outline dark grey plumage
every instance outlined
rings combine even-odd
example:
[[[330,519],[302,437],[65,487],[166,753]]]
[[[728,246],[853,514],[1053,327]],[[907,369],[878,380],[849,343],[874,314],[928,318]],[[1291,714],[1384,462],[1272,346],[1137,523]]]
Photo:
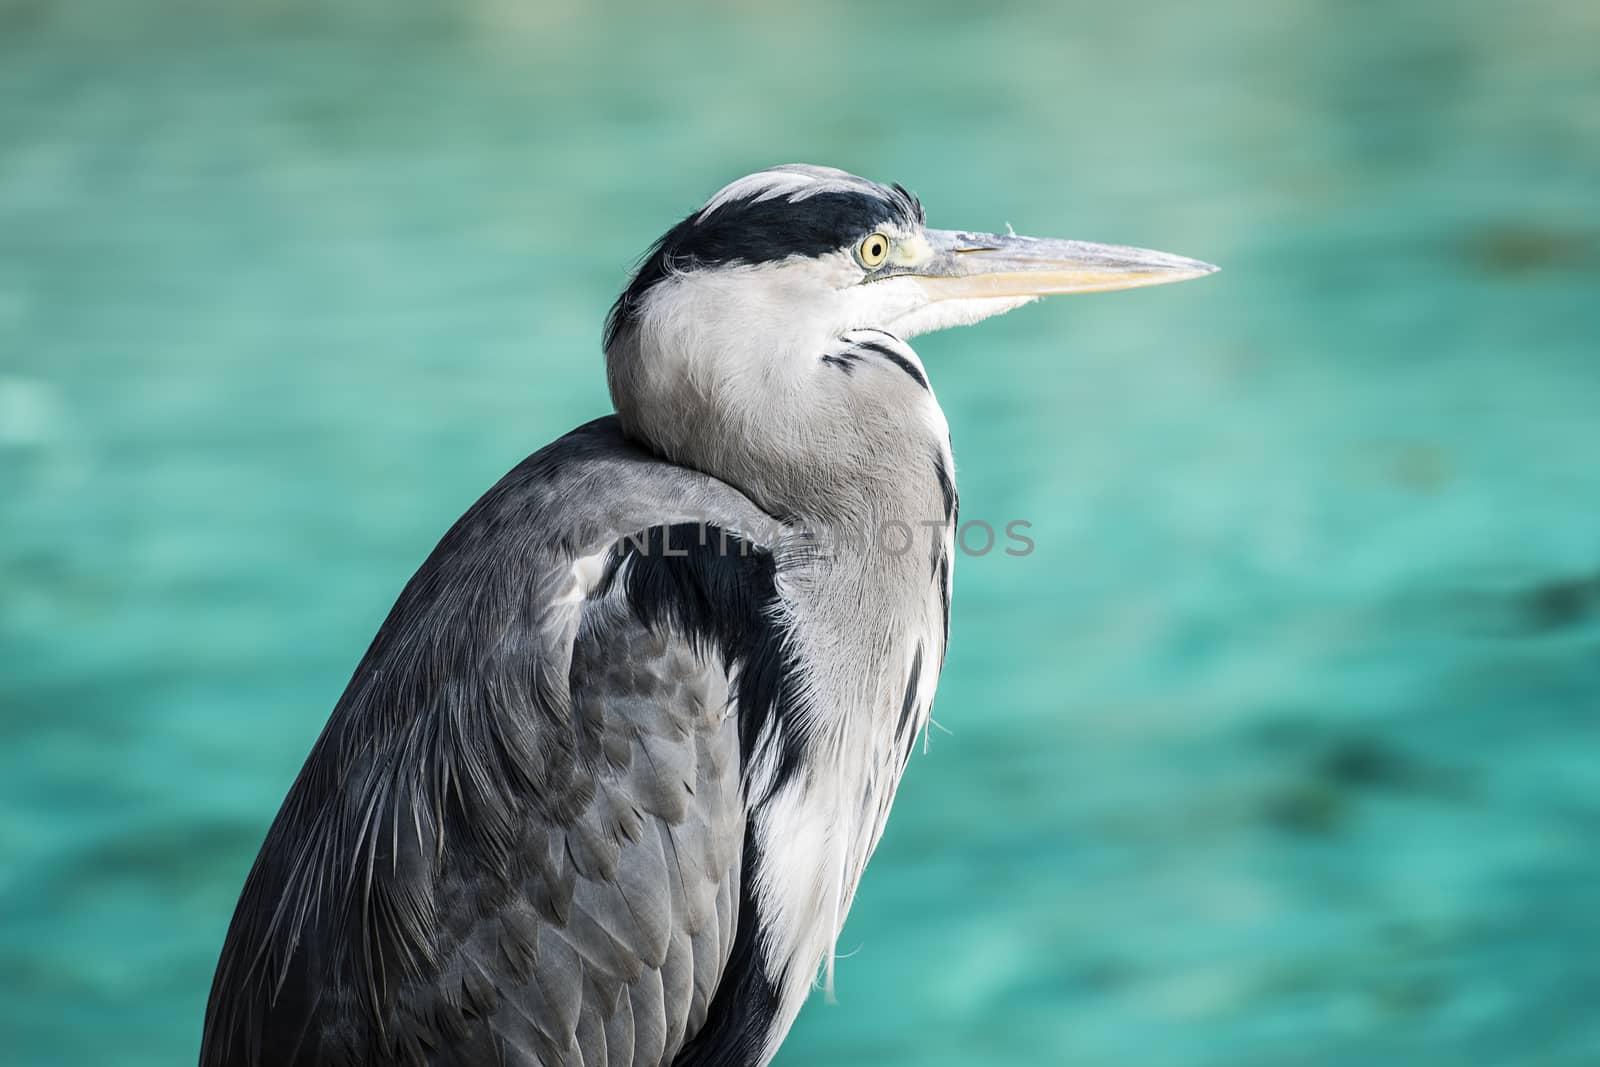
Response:
[[[730,554],[661,554],[628,569],[623,560],[650,550],[649,530],[680,522],[714,531],[764,531],[777,525],[731,488],[638,451],[607,417],[578,430],[518,465],[456,524],[406,588],[366,655],[272,827],[229,930],[207,1014],[201,1064],[649,1064],[742,1062],[678,1052],[718,1009],[717,1027],[761,1031],[761,976],[746,1003],[734,1003],[727,962],[754,927],[741,880],[745,815],[740,790],[740,720],[728,705],[734,675],[756,654],[771,660],[741,692],[756,703],[778,696],[782,665],[757,644],[772,587],[772,556],[759,544],[736,541]],[[558,617],[575,559],[603,552],[607,569],[566,618]]]
[[[1151,285],[1210,273],[1209,265],[1146,250],[929,228],[915,196],[841,171],[795,163],[734,180],[648,252],[606,323],[606,375],[617,414],[583,427],[521,463],[465,514],[409,583],[356,671],[270,830],[228,930],[206,1014],[201,1067],[326,1067],[361,1064],[683,1067],[761,1067],[772,1060],[821,969],[831,986],[834,948],[919,732],[926,729],[948,638],[958,502],[947,423],[908,336],[995,316],[1046,294]]]

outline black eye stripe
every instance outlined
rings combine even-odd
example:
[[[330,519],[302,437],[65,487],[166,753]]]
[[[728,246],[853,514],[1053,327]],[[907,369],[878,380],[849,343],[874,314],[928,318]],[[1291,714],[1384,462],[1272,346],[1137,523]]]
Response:
[[[648,253],[608,317],[604,344],[609,348],[617,333],[632,319],[645,292],[675,272],[739,263],[756,265],[796,257],[815,257],[855,248],[858,258],[869,253],[859,242],[885,225],[915,230],[925,219],[920,203],[900,186],[877,186],[848,191],[829,191],[795,200],[780,195],[766,199],[753,197],[722,204],[702,219],[697,211],[666,233]],[[887,255],[888,242],[880,236],[878,250],[869,252],[874,258]]]

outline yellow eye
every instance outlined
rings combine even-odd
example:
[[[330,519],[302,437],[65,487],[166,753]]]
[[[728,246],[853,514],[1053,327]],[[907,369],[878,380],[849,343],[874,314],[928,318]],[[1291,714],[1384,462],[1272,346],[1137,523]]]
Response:
[[[875,232],[864,238],[858,247],[858,258],[863,265],[868,268],[875,268],[881,265],[887,257],[890,244],[888,237],[880,232]]]

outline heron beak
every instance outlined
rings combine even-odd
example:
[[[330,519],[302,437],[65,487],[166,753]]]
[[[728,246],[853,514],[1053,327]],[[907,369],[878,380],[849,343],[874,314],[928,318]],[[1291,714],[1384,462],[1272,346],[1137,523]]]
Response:
[[[1216,272],[1220,268],[1204,262],[1148,249],[1065,240],[929,229],[924,232],[933,252],[931,258],[904,271],[919,283],[931,300],[1037,297],[1046,295],[1106,291],[1165,284],[1199,277]]]

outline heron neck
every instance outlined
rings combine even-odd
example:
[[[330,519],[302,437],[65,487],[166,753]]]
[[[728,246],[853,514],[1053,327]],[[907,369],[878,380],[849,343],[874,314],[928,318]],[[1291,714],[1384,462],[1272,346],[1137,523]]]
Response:
[[[821,963],[831,990],[833,951],[863,870],[880,837],[906,761],[926,723],[945,650],[956,505],[948,441],[919,432],[897,443],[881,442],[872,469],[885,475],[837,487],[827,513],[799,520],[814,545],[781,571],[788,627],[802,677],[804,770],[754,815],[759,829],[772,837],[759,889],[772,913],[784,917],[774,928],[775,959],[783,961],[783,1011],[796,1012]]]

